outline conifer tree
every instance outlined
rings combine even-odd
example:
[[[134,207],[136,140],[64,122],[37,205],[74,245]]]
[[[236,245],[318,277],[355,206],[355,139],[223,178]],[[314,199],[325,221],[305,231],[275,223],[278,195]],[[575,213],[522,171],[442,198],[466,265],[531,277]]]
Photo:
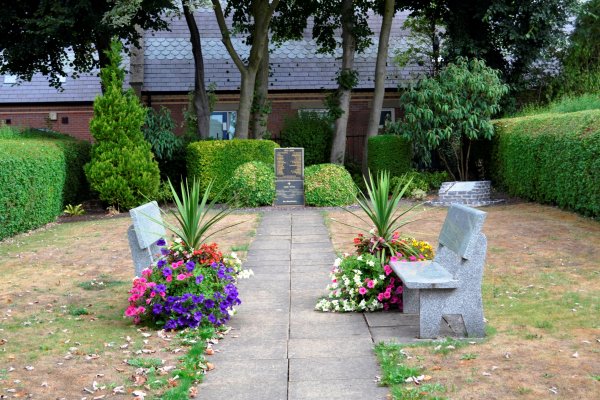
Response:
[[[94,116],[90,123],[90,130],[95,140],[92,150],[90,163],[86,165],[85,170],[91,189],[97,192],[101,200],[120,209],[130,209],[154,198],[157,193],[160,179],[158,165],[152,153],[150,144],[145,141],[141,128],[144,123],[146,111],[132,90],[123,91],[125,72],[120,66],[122,59],[121,53],[122,44],[114,39],[107,54],[110,61],[107,67],[101,70],[101,80],[105,93],[94,100]]]

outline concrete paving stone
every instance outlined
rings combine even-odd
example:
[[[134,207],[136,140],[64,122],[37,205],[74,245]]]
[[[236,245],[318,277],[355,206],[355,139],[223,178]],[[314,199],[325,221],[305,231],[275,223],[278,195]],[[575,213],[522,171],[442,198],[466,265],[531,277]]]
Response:
[[[334,252],[331,244],[328,240],[327,242],[302,243],[294,243],[293,248],[293,250],[297,251],[298,250],[305,250],[305,249],[310,251],[317,250],[321,250],[326,251],[331,250],[331,252]]]
[[[251,338],[243,339],[231,337],[227,337],[214,346],[214,350],[219,350],[219,358],[229,360],[245,360],[268,359],[287,359],[288,341],[284,340],[268,340]]]
[[[289,382],[308,381],[333,380],[363,379],[370,378],[375,379],[375,376],[379,374],[379,366],[374,355],[370,357],[334,358],[298,359],[289,359]],[[367,376],[370,372],[374,376]]]
[[[290,253],[278,250],[260,250],[256,251],[250,252],[249,253],[246,260],[250,263],[257,261],[290,261]]]
[[[254,241],[249,247],[249,252],[253,252],[257,250],[277,250],[289,252],[291,247],[291,239],[280,239],[278,240],[266,240]]]
[[[276,359],[274,360],[232,360],[234,361],[222,360],[215,365],[216,368],[205,376],[205,383],[214,383],[215,385],[228,384],[236,385],[243,383],[254,385],[258,382],[269,382],[269,384],[275,382],[286,382],[288,379],[288,359]],[[212,358],[208,357],[209,362]]]
[[[256,310],[285,309],[289,310],[291,306],[289,296],[288,298],[270,297],[264,297],[258,298],[250,296],[242,299],[242,305],[245,307],[249,307]]]
[[[287,260],[281,261],[283,260],[267,260],[253,259],[251,260],[247,260],[243,262],[243,267],[253,268],[259,266],[271,267],[273,268],[280,267],[289,269],[290,265],[291,265],[291,261]]]
[[[328,274],[324,271],[321,273],[291,273],[291,290],[300,290],[321,289],[319,288],[325,289],[329,282],[329,278]]]
[[[330,240],[329,235],[321,234],[307,234],[303,235],[294,235],[292,238],[292,246],[297,243],[317,243],[330,242]]]
[[[328,277],[334,263],[322,263],[318,262],[312,263],[311,262],[295,260],[296,261],[292,261],[291,272],[296,273],[317,273],[321,274],[325,273]]]
[[[299,224],[297,223],[304,224],[324,224],[324,219],[323,215],[318,214],[308,215],[296,214],[292,214],[291,218],[291,222],[294,224]]]
[[[378,387],[373,378],[364,379],[334,380],[304,381],[290,382],[288,396],[288,400],[321,400],[325,399],[330,400],[387,400],[388,390],[386,387]]]
[[[297,251],[291,250],[291,261],[312,261],[320,263],[333,263],[337,256],[333,252],[316,250],[312,251],[303,250]]]
[[[401,325],[397,326],[377,327],[371,327],[370,330],[373,340],[376,343],[382,342],[405,343],[415,343],[419,341],[417,337],[419,332],[418,330],[418,326]]]
[[[282,234],[278,235],[274,234],[268,234],[261,232],[257,232],[256,235],[256,240],[275,240],[288,239],[291,237],[289,233],[287,234]]]
[[[263,325],[268,325],[289,324],[289,314],[287,310],[269,310],[268,312],[264,310],[255,310],[245,307],[242,305],[236,309],[237,313],[231,319],[228,325],[241,330],[244,326]]]
[[[252,269],[255,275],[246,280],[245,286],[252,286],[252,284],[259,280],[264,281],[284,280],[289,282],[291,277],[289,272],[278,267],[268,270],[266,268],[258,266]]]
[[[331,338],[303,339],[290,339],[288,342],[288,358],[320,358],[373,356],[373,343],[370,337],[360,337],[354,338],[350,337],[342,338],[335,338],[335,332],[333,332]]]
[[[264,280],[259,277],[261,276],[255,276],[247,280],[238,282],[238,286],[240,289],[249,290],[253,289],[258,290],[267,290],[272,289],[277,291],[281,290],[290,289],[290,281],[282,279],[280,280]]]
[[[268,226],[261,225],[256,231],[257,235],[260,235],[264,236],[269,235],[278,236],[287,235],[291,235],[292,231],[291,226],[287,225],[282,225]]]
[[[223,384],[212,383],[206,382],[199,386],[197,399],[208,400],[224,399],[231,400],[288,400],[288,386],[286,381],[276,382],[268,381],[263,384],[259,381],[256,381],[251,384],[247,383]]]
[[[242,326],[238,325],[234,328],[231,324],[232,329],[229,335],[232,336],[237,336],[243,339],[281,340],[285,340],[289,339],[289,326],[286,322],[282,324],[260,325],[244,325]]]
[[[329,232],[327,228],[323,225],[319,226],[306,226],[298,225],[292,227],[291,232],[293,236],[300,235],[320,235],[329,236]]]
[[[407,314],[395,311],[384,312],[378,312],[364,313],[365,317],[370,327],[382,327],[391,326],[410,325],[414,326],[419,324],[419,318],[418,314]]]
[[[290,323],[318,323],[320,322],[325,323],[364,323],[364,318],[362,314],[358,313],[337,313],[314,311],[296,311],[290,314]]]
[[[290,326],[289,333],[290,338],[295,339],[317,339],[325,337],[333,337],[337,338],[356,337],[371,338],[371,334],[366,324],[364,323],[330,323],[322,322],[320,323],[292,322]]]
[[[266,289],[256,290],[252,285],[252,278],[249,280],[244,280],[243,288],[239,290],[241,296],[242,294],[244,299],[249,298],[259,298],[274,297],[282,299],[289,298],[290,296],[290,292],[289,288],[277,289]],[[238,283],[238,288],[240,285]]]

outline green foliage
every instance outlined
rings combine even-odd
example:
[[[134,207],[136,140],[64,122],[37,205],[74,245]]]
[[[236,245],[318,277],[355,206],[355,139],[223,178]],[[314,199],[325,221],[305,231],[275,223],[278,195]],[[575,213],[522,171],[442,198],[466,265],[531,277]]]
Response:
[[[147,110],[143,132],[145,140],[151,144],[153,152],[158,163],[161,175],[161,179],[165,180],[169,179],[174,182],[179,183],[182,177],[186,176],[185,155],[185,149],[184,138],[174,135],[175,123],[171,116],[169,109],[162,107],[159,112],[151,108]]]
[[[200,186],[197,179],[193,179],[190,187],[187,181],[181,183],[181,197],[170,182],[169,183],[176,209],[169,212],[177,221],[177,224],[169,223],[168,219],[164,219],[161,224],[172,231],[190,251],[200,249],[200,246],[211,236],[215,233],[222,231],[227,228],[222,228],[209,233],[213,226],[232,212],[229,208],[224,208],[214,212],[215,201],[209,202],[210,195],[212,188],[212,182],[209,183],[202,196],[200,196]]]
[[[399,176],[410,170],[412,157],[411,150],[411,142],[404,137],[396,135],[380,135],[368,138],[368,167],[371,172],[376,175],[380,172],[384,171],[388,171],[392,177]]]
[[[598,39],[600,36],[600,0],[591,0],[582,4],[575,22],[575,26],[570,38],[570,44],[566,52],[563,62],[563,70],[560,78],[558,82],[560,92],[580,94],[585,93],[596,93],[600,91],[600,43]]]
[[[502,96],[508,92],[508,87],[501,83],[497,71],[487,67],[483,61],[475,59],[470,60],[460,59],[456,63],[447,65],[436,78],[423,78],[416,87],[404,93],[401,100],[405,113],[404,119],[396,124],[395,131],[412,140],[416,157],[426,165],[430,163],[429,152],[445,144],[449,145],[451,151],[449,155],[454,158],[458,171],[451,171],[450,166],[454,164],[447,155],[440,152],[440,156],[445,163],[447,168],[452,175],[456,172],[459,180],[469,180],[468,168],[470,141],[482,138],[491,138],[494,132],[490,117],[499,111],[499,102]]]
[[[589,110],[600,109],[600,95],[596,93],[590,93],[577,96],[566,95],[544,106],[527,106],[516,115],[514,116],[527,116],[546,113],[550,114],[575,112]]]
[[[391,178],[391,188],[398,186],[404,187],[406,185],[405,195],[412,197],[419,197],[414,195],[422,192],[427,193],[433,191],[438,190],[443,182],[451,180],[448,172],[427,172],[411,171],[401,176]]]
[[[305,201],[307,205],[318,206],[343,206],[352,204],[355,201],[357,190],[351,177],[344,167],[334,164],[319,164],[305,168]]]
[[[146,111],[132,91],[123,92],[122,88],[124,76],[124,70],[120,68],[122,45],[115,40],[107,55],[111,61],[110,65],[101,71],[101,78],[105,93],[94,100],[94,116],[90,123],[90,130],[96,142],[92,148],[92,155],[90,163],[86,165],[85,170],[91,189],[98,192],[100,199],[119,208],[130,209],[156,196],[160,181],[158,166],[150,149],[150,144],[144,140],[141,128],[144,123]]]
[[[281,137],[281,145],[284,147],[299,147],[304,148],[304,160],[305,166],[326,163],[329,158],[333,133],[332,123],[331,119],[314,112],[301,111],[298,115],[289,116],[285,118],[284,125],[280,135]]]
[[[235,171],[232,177],[231,184],[237,205],[244,207],[255,207],[265,205],[272,205],[275,197],[275,176],[272,165],[268,165],[262,162],[254,161],[240,165]]]
[[[34,139],[25,140],[1,139],[0,144],[0,239],[41,226],[52,221],[63,212],[63,191],[66,178],[65,157],[63,152],[56,144]]]
[[[550,203],[594,217],[600,217],[600,110],[592,110],[563,114],[545,114],[527,117],[499,120],[494,123],[498,132],[494,140],[492,173],[497,185],[507,190],[510,194],[543,203]]]
[[[247,140],[236,139],[232,140],[217,140],[193,142],[187,146],[187,164],[188,176],[198,178],[201,190],[205,190],[212,181],[215,192],[213,196],[222,192],[222,200],[231,198],[233,189],[230,185],[231,176],[240,165],[252,161],[259,161],[269,165],[274,165],[274,148],[279,147],[275,142],[267,140]]]
[[[65,215],[66,214],[70,216],[79,216],[85,214],[85,210],[83,209],[82,204],[72,205],[73,204],[68,204],[63,211]]]

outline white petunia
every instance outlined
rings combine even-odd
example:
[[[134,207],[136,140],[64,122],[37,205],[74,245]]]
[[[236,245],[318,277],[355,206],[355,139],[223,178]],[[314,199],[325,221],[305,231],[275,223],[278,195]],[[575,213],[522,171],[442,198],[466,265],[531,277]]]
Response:
[[[342,259],[340,258],[336,258],[333,265],[335,266],[333,267],[339,267],[341,263]]]
[[[368,266],[373,267],[375,266],[375,262],[371,260],[368,260],[366,263]]]

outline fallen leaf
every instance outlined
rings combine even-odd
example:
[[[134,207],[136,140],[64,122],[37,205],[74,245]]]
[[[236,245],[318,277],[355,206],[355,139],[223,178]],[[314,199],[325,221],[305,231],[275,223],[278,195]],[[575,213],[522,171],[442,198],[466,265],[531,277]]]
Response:
[[[193,398],[197,396],[198,394],[198,390],[196,386],[193,386],[189,388],[188,394],[190,398]]]
[[[168,386],[171,387],[176,387],[178,384],[177,379],[179,378],[175,377],[173,378],[169,378],[168,381]]]
[[[141,386],[145,384],[147,380],[148,379],[144,376],[140,375],[132,375],[131,378],[134,383],[134,385],[139,386]]]
[[[481,374],[484,376],[491,376],[492,374],[488,372],[485,372],[485,371]]]
[[[577,351],[571,355],[573,356],[571,357],[575,358],[579,358],[579,355]]]
[[[558,393],[558,389],[556,387],[552,387],[548,389],[551,393],[556,394]]]
[[[212,348],[208,348],[205,350],[205,354],[208,355],[214,355],[214,350]]]
[[[143,400],[146,395],[145,391],[137,390],[132,392],[132,395],[137,396],[137,397],[142,399]]]
[[[25,366],[24,369],[27,369],[25,370],[30,371],[34,370],[34,367],[32,366]]]
[[[126,394],[124,386],[118,386],[114,388],[113,389],[113,394]]]
[[[49,387],[48,383],[45,381],[44,380],[41,384],[41,387]]]
[[[153,336],[152,335],[151,333],[142,333],[142,336],[146,338],[149,337]]]
[[[434,371],[441,370],[442,368],[441,366],[435,365],[431,367],[431,370]]]
[[[214,369],[215,368],[214,364],[213,364],[209,362],[207,362],[206,365],[208,371],[210,371]]]

